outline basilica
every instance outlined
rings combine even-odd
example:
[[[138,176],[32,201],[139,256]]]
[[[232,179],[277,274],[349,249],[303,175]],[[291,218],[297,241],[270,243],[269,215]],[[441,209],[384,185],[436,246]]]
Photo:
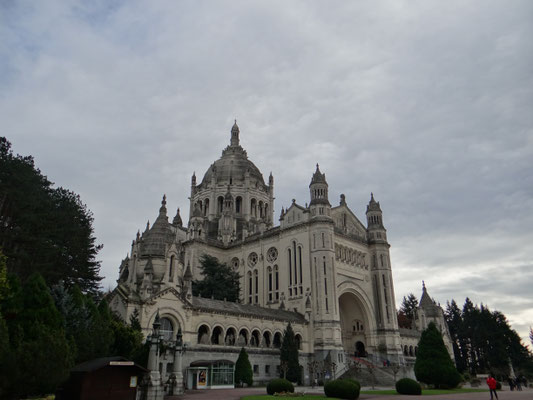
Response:
[[[129,255],[120,264],[118,285],[108,297],[111,308],[128,322],[132,314],[138,315],[145,336],[150,336],[156,320],[163,342],[173,342],[178,335],[183,344],[183,378],[185,387],[201,389],[234,386],[234,364],[242,347],[247,350],[254,375],[254,382],[265,382],[280,375],[279,349],[284,331],[291,322],[299,348],[302,381],[307,384],[313,379],[339,377],[350,371],[355,361],[368,366],[397,365],[407,368],[414,363],[420,332],[433,320],[444,334],[445,342],[451,353],[451,343],[442,310],[429,296],[424,286],[414,325],[411,329],[399,328],[388,238],[380,203],[371,194],[364,218],[358,218],[348,205],[344,194],[332,206],[326,176],[317,165],[310,173],[308,201],[303,205],[295,201],[274,220],[274,178],[271,173],[267,181],[240,144],[240,131],[236,121],[231,130],[229,144],[200,180],[193,174],[191,179],[189,217],[184,223],[179,210],[170,222],[167,212],[167,198],[163,197],[157,218],[133,239]],[[234,269],[240,275],[240,300],[235,302],[193,296],[192,281],[201,280],[200,259],[209,254]],[[157,361],[162,381],[173,369],[174,357],[163,349]]]

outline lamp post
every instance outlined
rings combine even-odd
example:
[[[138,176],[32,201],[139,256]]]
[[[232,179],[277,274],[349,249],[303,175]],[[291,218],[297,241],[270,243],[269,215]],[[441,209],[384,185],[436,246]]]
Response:
[[[182,361],[182,356],[185,350],[183,342],[183,337],[181,328],[179,328],[177,333],[175,342],[170,346],[174,352],[173,367],[172,373],[169,378],[168,382],[170,390],[169,391],[169,395],[179,394],[183,394],[183,384]]]
[[[314,360],[308,362],[308,368],[311,379],[311,385],[314,389],[316,377],[316,372],[318,371],[319,365],[318,361]]]

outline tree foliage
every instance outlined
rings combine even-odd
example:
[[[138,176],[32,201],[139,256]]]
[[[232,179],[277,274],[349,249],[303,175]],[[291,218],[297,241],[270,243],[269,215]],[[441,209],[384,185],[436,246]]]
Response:
[[[23,287],[17,284],[10,285],[12,289],[7,302],[3,302],[2,317],[7,320],[7,324],[0,327],[3,332],[1,336],[9,338],[9,349],[2,352],[0,363],[5,369],[3,372],[7,379],[1,382],[0,392],[5,397],[25,396],[50,392],[68,376],[69,370],[74,362],[72,345],[65,335],[64,325],[61,315],[57,310],[48,288],[44,280],[39,274],[35,273],[28,278]]]
[[[460,382],[461,378],[453,363],[453,362],[443,342],[442,335],[432,321],[422,333],[418,346],[418,350],[414,370],[417,380],[437,387],[442,387],[455,388]]]
[[[233,302],[238,302],[240,291],[239,276],[238,272],[234,271],[227,265],[219,262],[218,258],[205,254],[200,259],[200,268],[203,276],[203,280],[193,281],[193,295],[220,300],[225,300]]]
[[[298,344],[295,337],[294,331],[290,323],[286,327],[284,334],[280,350],[280,362],[282,363],[287,362],[287,369],[286,376],[280,376],[287,379],[292,382],[301,382],[301,369],[299,364],[298,353]]]
[[[34,272],[39,272],[48,284],[52,285],[62,281],[68,286],[76,284],[85,292],[96,292],[101,278],[99,274],[100,262],[95,259],[101,246],[97,245],[93,230],[93,217],[78,195],[62,187],[54,188],[52,183],[35,167],[33,157],[14,155],[6,138],[0,137],[0,243],[7,258],[7,269],[24,281]]]
[[[400,313],[402,313],[407,319],[411,323],[411,327],[415,317],[415,313],[418,306],[419,302],[415,295],[413,293],[409,293],[407,297],[405,295],[403,298],[402,303],[400,309]]]
[[[516,371],[527,375],[533,373],[533,359],[527,348],[522,344],[519,335],[510,326],[505,316],[500,311],[490,311],[485,305],[478,306],[473,304],[470,299],[466,298],[462,311],[454,300],[448,303],[445,314],[453,344],[456,363],[459,372],[468,372],[472,374],[483,373],[493,373],[507,376],[509,372],[509,359]]]
[[[246,350],[242,347],[235,365],[235,384],[241,385],[245,382],[248,386],[252,386],[253,382],[253,372]]]

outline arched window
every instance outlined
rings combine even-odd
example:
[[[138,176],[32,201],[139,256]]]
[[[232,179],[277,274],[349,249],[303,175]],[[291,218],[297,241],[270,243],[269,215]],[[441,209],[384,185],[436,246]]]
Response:
[[[235,211],[238,215],[239,214],[242,212],[242,197],[238,196],[236,199],[235,204]]]
[[[409,348],[409,356],[413,356],[414,355],[413,352],[413,348],[411,345]]]
[[[219,196],[217,199],[217,210],[218,214],[221,214],[223,212],[223,208],[224,200],[223,196]]]
[[[272,269],[270,266],[267,268],[268,280],[268,301],[271,302],[272,302],[273,298],[273,276]]]
[[[273,347],[276,348],[280,348],[281,346],[281,334],[280,332],[276,332],[274,336],[273,343]]]
[[[174,273],[175,257],[173,254],[170,258],[169,267],[169,281],[172,282],[174,277]]]
[[[252,274],[249,270],[248,275],[248,285],[249,303],[252,304],[253,286]]]
[[[258,330],[254,330],[252,333],[250,340],[250,345],[255,347],[259,347],[260,341],[260,337],[261,339],[260,333]]]
[[[301,335],[297,334],[296,336],[295,334],[295,339],[297,346],[298,350],[301,350],[302,349],[301,344],[302,346],[302,340]]]
[[[224,336],[223,335],[223,331],[221,327],[220,326],[216,326],[213,330],[211,337],[211,344],[219,345],[223,344],[222,341]]]
[[[226,330],[225,342],[224,340],[225,345],[232,346],[236,344],[236,332],[234,328],[230,328]]]
[[[263,218],[263,202],[261,201],[259,201],[259,217],[262,218]]]
[[[257,216],[257,202],[255,198],[252,198],[250,202],[250,212],[251,216],[256,218]]]
[[[197,343],[200,344],[209,344],[209,327],[206,325],[201,325],[199,329],[198,330],[197,339]]]
[[[277,265],[275,265],[274,268],[274,276],[275,286],[274,284],[275,290],[275,297],[276,301],[279,300],[279,269]]]
[[[249,345],[248,344],[248,331],[244,328],[240,330],[238,339],[237,344],[241,346]]]
[[[269,348],[271,345],[271,334],[269,331],[265,331],[263,334],[262,348],[263,347]]]
[[[209,212],[209,199],[206,198],[204,201],[204,216],[207,216]]]
[[[256,269],[254,272],[254,287],[255,299],[255,303],[258,304],[259,302],[259,295],[258,297],[259,291],[258,272]]]
[[[172,340],[174,331],[172,322],[167,318],[164,317],[159,319],[161,324],[160,329],[160,333],[163,337],[163,340],[168,341]]]

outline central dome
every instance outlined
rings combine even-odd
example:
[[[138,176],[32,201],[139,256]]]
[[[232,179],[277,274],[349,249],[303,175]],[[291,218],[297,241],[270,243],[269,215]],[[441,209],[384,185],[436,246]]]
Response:
[[[243,181],[247,172],[252,179],[265,185],[264,179],[260,171],[254,163],[248,159],[246,151],[239,145],[239,129],[235,121],[231,131],[231,144],[225,148],[222,153],[222,157],[213,163],[205,173],[200,186],[205,186],[209,185],[214,175],[217,184],[223,183],[232,184]]]

